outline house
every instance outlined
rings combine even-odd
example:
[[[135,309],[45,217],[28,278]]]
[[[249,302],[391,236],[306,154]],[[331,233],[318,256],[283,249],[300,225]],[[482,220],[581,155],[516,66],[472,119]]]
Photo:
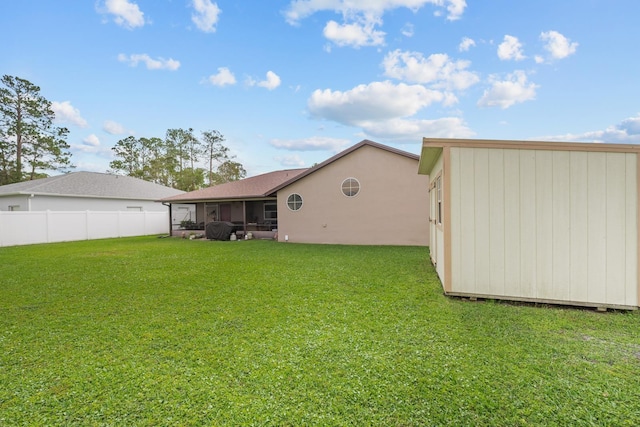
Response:
[[[158,199],[185,192],[167,187],[132,177],[101,173],[87,172],[76,172],[56,176],[0,186],[0,211],[83,211],[87,210],[100,211],[167,211],[166,207],[154,202]]]
[[[277,193],[279,221],[278,236],[279,241],[368,245],[411,245],[428,246],[428,178],[417,174],[419,156],[370,141],[364,140],[321,163],[276,188]]]
[[[640,233],[638,209],[640,146],[611,144],[439,139],[424,138],[418,173],[430,176],[430,255],[447,295],[553,303],[604,308],[637,309],[640,304],[640,277],[638,272]]]
[[[308,169],[290,169],[271,172],[194,191],[165,198],[159,201],[164,204],[168,204],[172,212],[177,204],[190,204],[195,206],[195,218],[194,222],[197,229],[204,230],[206,224],[216,221],[233,222],[244,233],[250,231],[257,236],[274,238],[278,227],[277,199],[274,189],[305,171]]]
[[[370,141],[365,140],[310,168],[277,171],[164,199],[162,203],[196,203],[197,220],[202,226],[211,221],[229,221],[237,223],[242,232],[250,232],[259,237],[276,237],[281,242],[381,245],[428,245],[428,177],[417,174],[419,156]]]
[[[169,218],[168,207],[154,202],[160,198],[185,192],[131,177],[91,172],[76,172],[63,175],[0,186],[0,246],[58,242],[159,234],[163,232],[180,218]],[[181,206],[176,206],[175,212],[186,212],[193,207],[186,205],[187,211],[178,210]]]

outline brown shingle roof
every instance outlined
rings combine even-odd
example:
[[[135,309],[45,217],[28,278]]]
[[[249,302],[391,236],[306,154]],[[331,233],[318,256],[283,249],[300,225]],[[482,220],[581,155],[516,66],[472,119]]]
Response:
[[[214,186],[170,197],[159,200],[162,202],[189,202],[211,200],[248,199],[266,197],[274,193],[273,189],[288,181],[307,170],[306,168],[294,169],[275,171],[240,180]]]

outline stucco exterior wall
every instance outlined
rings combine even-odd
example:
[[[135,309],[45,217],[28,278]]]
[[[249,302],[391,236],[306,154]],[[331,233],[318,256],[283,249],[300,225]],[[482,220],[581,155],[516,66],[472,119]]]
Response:
[[[428,214],[429,210],[428,188],[429,184],[428,177],[417,173],[418,160],[371,146],[363,146],[282,189],[277,193],[278,207],[278,240],[282,242],[287,238],[289,242],[351,244],[372,245],[412,245],[427,246],[429,242]],[[360,191],[356,196],[348,197],[342,193],[342,182],[348,178],[356,178],[360,184]],[[294,192],[303,198],[302,208],[293,212],[287,206],[287,197]]]
[[[451,250],[451,293],[507,297],[515,299],[557,301],[589,305],[638,306],[638,160],[637,153],[452,147],[450,156]]]
[[[29,205],[28,196],[16,195],[10,196],[0,197],[0,211],[8,211],[12,210],[19,211],[29,211]]]

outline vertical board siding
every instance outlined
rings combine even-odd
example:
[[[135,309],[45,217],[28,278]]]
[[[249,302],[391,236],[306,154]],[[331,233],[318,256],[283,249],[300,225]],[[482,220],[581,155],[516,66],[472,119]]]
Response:
[[[490,273],[488,288],[490,293],[501,295],[505,293],[505,236],[506,228],[504,203],[505,193],[505,170],[503,166],[505,162],[504,150],[489,150],[488,155],[489,185],[489,227],[488,231],[489,235],[488,250],[485,249],[490,258],[489,275]]]
[[[471,213],[475,213],[474,235],[475,271],[475,285],[476,289],[486,289],[491,287],[490,272],[491,260],[489,248],[490,240],[490,208],[489,204],[491,191],[489,184],[489,149],[477,149],[473,151],[474,177],[474,190],[473,195],[474,205]]]
[[[451,150],[452,266],[452,292],[606,305],[637,306],[638,296],[638,197],[637,158],[635,153],[619,153],[459,147]]]
[[[461,203],[460,198],[461,192],[461,177],[459,149],[453,148],[450,151],[450,170],[444,172],[449,174],[451,187],[450,192],[451,210],[450,214],[451,240],[451,283],[456,284],[462,283],[461,270],[462,272],[462,260],[461,249],[462,245],[460,233],[461,225]]]
[[[441,155],[433,169],[430,176],[433,198],[431,199],[433,202],[432,210],[433,214],[433,223],[430,233],[430,237],[433,241],[434,246],[430,248],[432,259],[436,265],[436,271],[443,284],[445,283],[444,254],[444,236],[443,227],[437,224],[437,194],[436,181],[439,176],[442,176],[443,168],[443,158]],[[444,196],[444,188],[443,190],[443,198]]]
[[[587,162],[588,173],[587,180],[587,190],[588,230],[588,255],[585,267],[585,260],[580,264],[588,270],[587,288],[588,302],[606,301],[606,252],[607,248],[606,235],[607,223],[606,200],[606,156],[602,153],[588,153]]]
[[[519,232],[520,236],[521,251],[520,264],[520,292],[519,296],[531,298],[536,298],[535,286],[537,279],[536,275],[537,271],[537,244],[536,197],[536,181],[535,158],[535,151],[527,150],[520,150],[520,196],[519,201],[515,200],[505,201],[508,203],[520,203],[520,228]]]
[[[464,149],[460,151],[459,167],[460,173],[460,208],[459,212],[460,218],[460,262],[459,267],[461,276],[460,281],[461,291],[473,293],[477,290],[475,289],[476,278],[475,227],[476,216],[474,212],[476,207],[475,192],[475,174],[474,155],[473,150]]]
[[[570,235],[571,247],[569,272],[570,276],[569,299],[573,301],[588,301],[588,270],[585,266],[585,261],[588,257],[589,240],[588,227],[589,212],[588,207],[588,188],[585,184],[588,179],[588,152],[571,152],[569,168],[570,172],[570,193],[569,197],[571,209],[570,214],[571,231]]]
[[[638,281],[638,240],[638,202],[637,198],[638,192],[638,169],[637,171],[638,160],[637,155],[627,155],[625,158],[625,173],[626,191],[625,218],[626,222],[625,231],[625,281],[627,288],[625,304],[636,301],[636,305],[640,305]]]
[[[531,237],[536,239],[536,281],[533,294],[535,298],[549,298],[553,293],[553,273],[552,268],[554,255],[553,251],[554,229],[553,206],[553,195],[554,191],[553,182],[553,153],[549,151],[535,151],[535,158],[535,209],[536,235]]]
[[[625,186],[626,182],[626,169],[625,155],[621,153],[607,153],[606,158],[606,207],[607,211],[606,234],[606,275],[607,279],[606,294],[606,302],[613,304],[623,304],[625,300],[625,253],[626,247],[625,240],[626,216],[625,201],[626,191]]]
[[[550,298],[560,300],[570,300],[571,289],[569,285],[571,274],[571,251],[572,247],[571,236],[571,198],[566,196],[571,193],[570,153],[565,151],[554,151],[552,161],[553,165],[552,180],[550,191],[552,192],[551,219],[551,231],[552,244],[551,249],[552,253],[551,262],[552,285],[550,291]]]
[[[521,204],[512,201],[519,201],[521,188],[520,179],[520,154],[518,150],[504,150],[504,200],[502,206],[498,205],[494,206],[494,210],[499,211],[504,206],[504,240],[505,248],[504,253],[505,259],[504,264],[504,275],[505,279],[504,288],[504,293],[495,295],[516,296],[521,295],[521,255],[528,256],[521,248],[521,238],[520,234],[521,226]]]

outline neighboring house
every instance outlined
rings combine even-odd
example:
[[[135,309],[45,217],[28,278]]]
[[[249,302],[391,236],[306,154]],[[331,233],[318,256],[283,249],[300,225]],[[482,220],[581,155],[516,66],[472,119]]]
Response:
[[[154,202],[158,199],[184,193],[183,191],[167,187],[132,177],[109,174],[89,172],[76,172],[56,176],[0,186],[0,211],[121,211],[167,211],[167,207]]]
[[[430,176],[430,254],[446,294],[450,295],[629,309],[640,307],[639,244],[639,179],[640,145],[630,145],[540,142],[433,139],[424,138],[419,171]]]
[[[278,241],[320,243],[394,245],[428,245],[428,177],[417,174],[419,156],[373,142],[365,140],[311,168],[277,171],[164,199],[162,203],[196,203],[197,222],[202,228],[210,221],[230,221],[236,223],[241,232],[251,232],[259,237],[277,237]]]

